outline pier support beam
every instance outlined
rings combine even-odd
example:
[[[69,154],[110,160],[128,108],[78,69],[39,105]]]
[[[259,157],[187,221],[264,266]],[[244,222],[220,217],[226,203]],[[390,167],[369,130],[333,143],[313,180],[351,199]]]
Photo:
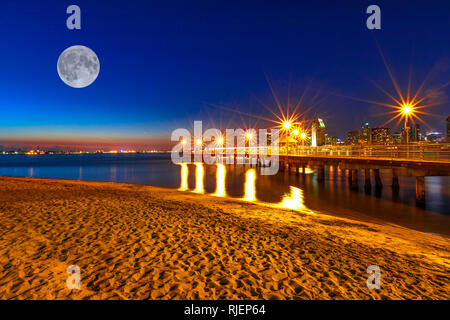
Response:
[[[370,190],[371,188],[371,176],[370,169],[364,169],[364,174],[365,182],[364,187],[366,190]]]
[[[425,203],[425,181],[424,176],[417,176],[416,179],[416,204],[420,205],[424,205]]]
[[[379,169],[375,169],[373,170],[375,179],[375,185],[377,189],[383,188],[382,187],[382,181],[380,175],[380,171]]]
[[[351,172],[351,181],[350,185],[351,189],[358,189],[358,171],[355,169],[353,169],[349,172]]]
[[[317,180],[321,182],[324,181],[325,173],[324,166],[320,166],[319,165],[318,170]]]
[[[394,168],[392,170],[392,187],[394,190],[398,190],[399,188],[398,170],[399,169]]]

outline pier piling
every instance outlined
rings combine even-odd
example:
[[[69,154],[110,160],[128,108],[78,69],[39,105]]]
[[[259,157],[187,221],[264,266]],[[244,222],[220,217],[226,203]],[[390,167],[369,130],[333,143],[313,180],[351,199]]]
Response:
[[[358,171],[356,169],[352,169],[351,172],[351,181],[350,185],[351,189],[358,189]]]
[[[324,166],[320,166],[319,165],[318,170],[317,180],[321,182],[324,180],[325,174],[324,170]]]
[[[398,170],[399,169],[393,168],[392,170],[392,188],[398,190],[399,188]]]
[[[424,176],[417,176],[416,179],[416,203],[419,205],[424,205],[425,203],[425,181]]]
[[[370,169],[364,169],[364,174],[365,182],[364,187],[366,190],[370,190],[371,188],[371,176]]]
[[[382,181],[380,175],[380,169],[375,169],[373,170],[375,179],[375,185],[377,189],[383,188],[382,187]]]

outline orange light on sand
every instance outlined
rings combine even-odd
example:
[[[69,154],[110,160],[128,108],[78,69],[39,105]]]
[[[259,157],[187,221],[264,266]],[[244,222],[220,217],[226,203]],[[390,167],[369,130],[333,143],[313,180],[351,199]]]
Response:
[[[279,205],[279,206],[284,208],[296,210],[300,210],[305,208],[304,203],[303,191],[300,189],[296,187],[292,186],[290,186],[290,194],[286,194],[283,198]]]
[[[194,192],[197,193],[204,193],[204,186],[203,182],[204,174],[204,170],[203,163],[195,163],[196,167],[196,173],[195,171],[196,180],[196,184]]]
[[[212,195],[219,197],[225,197],[226,195],[226,188],[225,184],[226,172],[226,168],[224,164],[221,164],[217,163],[216,180],[216,190],[214,194]]]
[[[244,196],[244,200],[249,201],[255,201],[256,199],[255,183],[256,179],[256,173],[255,169],[250,169],[246,171],[244,190],[245,192]]]
[[[181,191],[185,191],[188,190],[188,167],[186,163],[182,163],[180,164],[181,168],[181,182],[179,190]]]

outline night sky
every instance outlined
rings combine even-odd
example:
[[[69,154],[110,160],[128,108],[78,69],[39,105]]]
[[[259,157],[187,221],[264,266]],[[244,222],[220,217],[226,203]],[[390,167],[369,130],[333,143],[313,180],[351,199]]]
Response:
[[[170,132],[179,127],[191,128],[193,120],[202,120],[217,126],[234,128],[248,126],[266,127],[272,125],[254,116],[270,117],[264,105],[276,110],[269,82],[282,102],[294,101],[304,94],[304,105],[301,110],[310,108],[305,118],[323,117],[330,135],[345,137],[347,131],[359,129],[366,120],[374,127],[383,124],[389,117],[377,115],[390,110],[358,99],[391,102],[373,83],[373,81],[394,94],[394,89],[379,52],[379,45],[402,88],[406,88],[411,65],[413,71],[412,85],[415,89],[430,71],[426,90],[433,90],[432,98],[443,103],[428,110],[435,116],[422,117],[432,129],[444,132],[445,120],[449,113],[449,87],[435,90],[450,80],[450,1],[444,1],[263,1],[132,1],[39,1],[3,0],[0,11],[0,33],[2,40],[0,90],[0,145],[55,146],[142,148],[161,148],[170,145]],[[90,87],[75,89],[64,84],[58,76],[56,66],[58,57],[63,50],[72,45],[84,45],[95,51],[101,62],[100,75]],[[373,31],[366,29],[366,7],[374,3],[381,7],[382,29]],[[81,7],[81,30],[67,30],[66,25],[66,9],[71,3]]]

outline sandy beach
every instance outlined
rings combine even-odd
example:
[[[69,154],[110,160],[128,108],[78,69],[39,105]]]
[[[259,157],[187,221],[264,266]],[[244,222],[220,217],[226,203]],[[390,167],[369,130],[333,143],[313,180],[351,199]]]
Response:
[[[420,232],[378,221],[360,221],[318,213],[301,212],[248,203],[242,201],[146,186],[109,183],[18,178],[0,178],[0,299],[450,299],[450,238]],[[366,268],[371,265],[378,265],[381,270],[381,289],[368,290]],[[77,265],[81,270],[81,289],[67,289],[66,282],[69,275],[66,271],[70,265]]]

